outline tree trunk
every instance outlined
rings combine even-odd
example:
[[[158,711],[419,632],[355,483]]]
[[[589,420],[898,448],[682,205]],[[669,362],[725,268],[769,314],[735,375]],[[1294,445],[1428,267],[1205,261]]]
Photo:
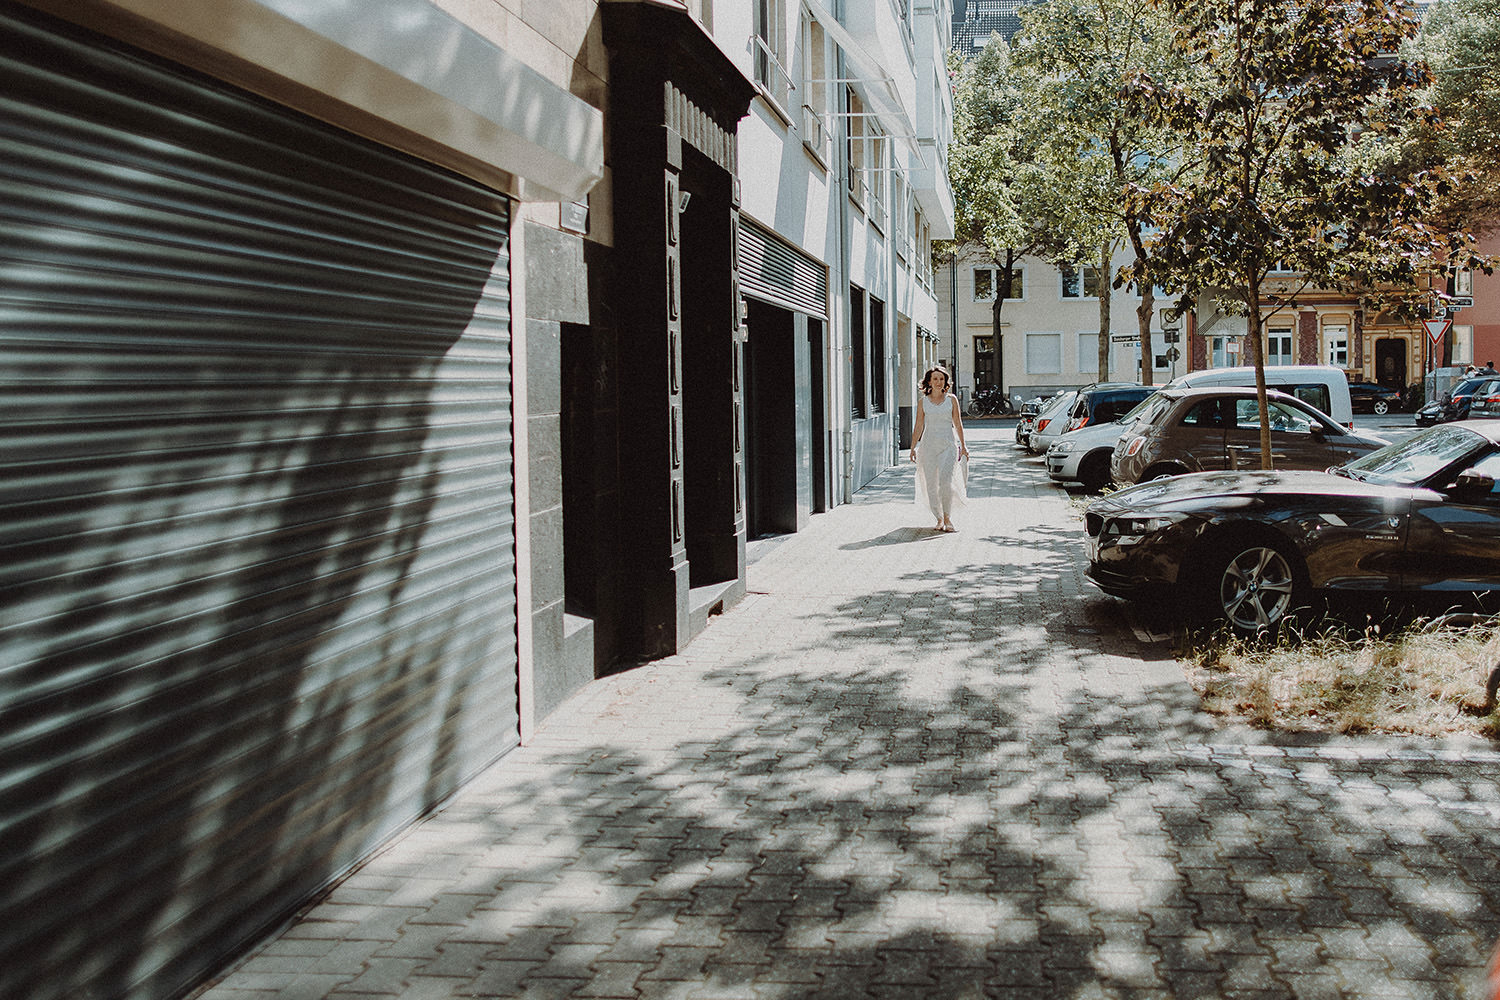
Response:
[[[1100,248],[1099,287],[1099,331],[1098,354],[1098,381],[1108,381],[1110,376],[1110,361],[1112,310],[1112,284],[1108,281],[1110,258],[1110,246],[1107,241]]]
[[[1259,283],[1251,280],[1242,291],[1243,300],[1247,306],[1251,344],[1252,361],[1255,371],[1260,427],[1260,467],[1264,470],[1272,470],[1273,466],[1265,373],[1263,338],[1263,326],[1259,306]]]
[[[1151,335],[1151,321],[1154,310],[1154,289],[1148,284],[1142,288],[1140,303],[1136,310],[1142,357],[1140,377],[1141,384],[1147,386],[1153,385],[1154,356]]]

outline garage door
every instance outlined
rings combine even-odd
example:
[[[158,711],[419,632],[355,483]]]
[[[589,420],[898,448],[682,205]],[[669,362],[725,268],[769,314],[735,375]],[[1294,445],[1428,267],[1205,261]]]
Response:
[[[516,743],[516,634],[509,387],[508,208],[503,197],[476,184],[0,1],[0,581],[0,997],[165,997],[201,976]]]

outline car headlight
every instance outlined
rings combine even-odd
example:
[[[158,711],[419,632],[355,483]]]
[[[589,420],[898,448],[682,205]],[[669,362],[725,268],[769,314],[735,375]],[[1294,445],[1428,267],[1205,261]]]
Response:
[[[1184,519],[1187,515],[1179,513],[1145,516],[1124,516],[1112,518],[1105,525],[1102,534],[1107,537],[1115,537],[1126,539],[1148,535],[1161,530]]]
[[[1050,446],[1049,450],[1051,453],[1062,454],[1071,452],[1073,448],[1074,442],[1063,439],[1059,439]]]

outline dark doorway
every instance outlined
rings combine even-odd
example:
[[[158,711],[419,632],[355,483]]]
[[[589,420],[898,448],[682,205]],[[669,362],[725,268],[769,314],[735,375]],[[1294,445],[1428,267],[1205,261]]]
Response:
[[[1404,339],[1384,338],[1375,342],[1375,377],[1377,382],[1388,387],[1400,390],[1407,386],[1407,370],[1408,342]]]
[[[797,531],[797,478],[798,466],[796,396],[799,381],[796,353],[794,313],[754,300],[748,300],[748,339],[744,350],[746,429],[747,529],[749,538]]]
[[[735,579],[739,572],[735,502],[735,320],[730,278],[732,271],[730,228],[733,219],[730,175],[696,150],[684,148],[680,190],[682,339],[680,385],[682,397],[681,425],[671,429],[674,442],[680,442],[684,489],[684,536],[692,588]]]
[[[828,446],[827,437],[825,379],[826,375],[825,362],[824,323],[818,319],[809,319],[807,323],[807,335],[809,355],[808,372],[808,387],[810,391],[810,436],[812,495],[812,512],[824,512],[831,509],[831,485],[828,481]]]
[[[973,338],[975,390],[998,385],[998,375],[996,368],[995,338],[991,335],[980,335]]]

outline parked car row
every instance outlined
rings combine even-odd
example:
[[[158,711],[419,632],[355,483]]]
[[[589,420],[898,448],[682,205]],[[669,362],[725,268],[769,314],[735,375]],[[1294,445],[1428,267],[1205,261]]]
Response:
[[[1081,389],[1071,402],[1072,421],[1066,433],[1051,435],[1033,428],[1027,435],[1026,446],[1035,453],[1045,445],[1048,476],[1063,485],[1079,484],[1090,490],[1194,471],[1255,467],[1259,462],[1261,417],[1251,368],[1228,368],[1189,373],[1158,389],[1125,383],[1103,383]],[[1324,468],[1383,446],[1384,439],[1352,431],[1352,397],[1342,370],[1327,366],[1288,366],[1266,371],[1268,394],[1267,418],[1276,468]]]
[[[1193,372],[1159,389],[1109,382],[1059,394],[1038,412],[1022,443],[1034,452],[1045,448],[1049,478],[1098,490],[1111,483],[1122,487],[1090,503],[1085,518],[1090,579],[1106,594],[1185,609],[1197,620],[1220,620],[1246,638],[1277,633],[1315,603],[1337,593],[1380,595],[1406,603],[1430,594],[1446,605],[1464,596],[1500,592],[1500,419],[1434,427],[1396,444],[1352,428],[1355,410],[1385,414],[1399,406],[1401,393],[1372,384],[1348,383],[1341,369],[1322,366],[1289,366],[1266,370],[1267,392],[1263,408],[1250,368]],[[1439,421],[1500,414],[1500,378],[1488,376],[1462,382],[1444,403],[1464,416],[1438,416]],[[1274,471],[1260,471],[1262,421],[1270,436]]]
[[[1491,375],[1470,378],[1456,384],[1451,391],[1439,399],[1428,402],[1417,411],[1414,421],[1420,426],[1427,426],[1466,419],[1470,417],[1489,417],[1500,416],[1500,378]]]

